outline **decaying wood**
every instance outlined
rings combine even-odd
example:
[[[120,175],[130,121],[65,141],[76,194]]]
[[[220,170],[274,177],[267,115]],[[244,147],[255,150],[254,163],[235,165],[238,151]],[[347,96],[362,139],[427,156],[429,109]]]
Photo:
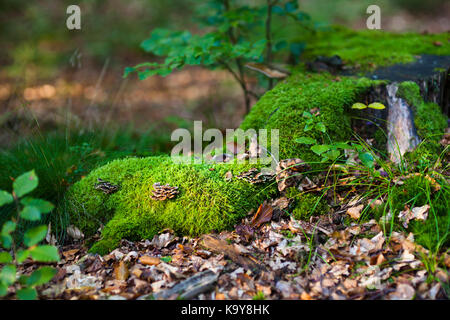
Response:
[[[175,297],[183,299],[192,299],[202,293],[209,291],[214,288],[215,282],[216,284],[218,278],[218,274],[208,270],[203,272],[198,273],[191,277],[187,279],[180,282],[171,288],[157,292],[157,293],[141,296],[139,300],[166,299]]]
[[[420,142],[414,123],[414,117],[412,109],[405,100],[397,96],[398,84],[395,82],[387,86],[388,98],[387,96],[388,104],[388,110],[387,127],[388,135],[387,150],[390,156],[391,161],[398,163],[400,162],[404,154],[409,151],[413,151]]]

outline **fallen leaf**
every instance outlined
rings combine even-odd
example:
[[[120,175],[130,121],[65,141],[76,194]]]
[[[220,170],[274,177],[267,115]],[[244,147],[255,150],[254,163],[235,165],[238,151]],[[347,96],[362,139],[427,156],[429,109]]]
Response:
[[[348,210],[347,208],[347,213],[351,218],[356,219],[356,220],[360,218],[360,216],[361,212],[364,207],[364,205],[360,205],[358,206],[349,208]]]
[[[150,266],[154,265],[158,265],[161,261],[160,258],[147,256],[143,256],[139,258],[140,263],[141,263],[145,265],[150,265]]]
[[[249,242],[253,235],[254,231],[254,229],[250,226],[242,224],[241,224],[236,227],[236,233],[240,236],[247,242]]]
[[[256,213],[253,217],[249,225],[253,228],[257,228],[261,225],[271,220],[272,218],[273,212],[273,208],[265,202],[261,204]]]
[[[407,284],[398,284],[395,292],[391,293],[388,297],[392,300],[412,300],[415,294],[415,290],[411,285]]]
[[[127,280],[129,276],[129,272],[128,267],[127,267],[125,262],[124,261],[120,261],[118,265],[114,268],[114,275],[116,280]]]
[[[428,212],[430,208],[429,204],[419,207],[414,207],[411,211],[408,207],[406,210],[400,212],[398,216],[399,219],[403,222],[403,226],[406,228],[408,227],[409,221],[414,219],[416,220],[420,220],[424,221],[426,220],[428,216]]]

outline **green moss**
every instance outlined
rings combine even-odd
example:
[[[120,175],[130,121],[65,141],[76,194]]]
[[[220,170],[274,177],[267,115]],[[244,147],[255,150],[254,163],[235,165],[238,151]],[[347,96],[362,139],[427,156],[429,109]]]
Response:
[[[299,157],[308,162],[320,161],[320,157],[313,153],[308,145],[296,143],[296,139],[304,136],[314,138],[320,143],[326,143],[344,141],[351,137],[350,117],[347,112],[350,106],[355,102],[372,86],[379,82],[369,80],[365,78],[341,77],[337,82],[335,77],[327,73],[316,74],[312,73],[297,72],[268,92],[256,103],[242,123],[241,128],[245,130],[252,129],[278,129],[280,136],[279,143],[280,159]],[[325,123],[327,135],[316,129],[304,132],[306,118],[302,115],[304,111],[309,111],[314,108],[319,108],[320,112],[314,121]]]
[[[412,81],[406,81],[401,83],[400,83],[398,87],[397,96],[404,99],[410,106],[416,107],[423,103],[423,100],[421,95],[419,86],[414,82]]]
[[[312,59],[317,56],[327,56],[338,55],[345,61],[347,65],[359,66],[362,71],[366,71],[381,66],[385,66],[400,63],[407,63],[415,61],[415,55],[423,54],[450,55],[449,33],[433,34],[425,35],[414,33],[396,33],[374,30],[364,30],[356,31],[339,26],[334,26],[327,30],[306,34],[302,34],[298,40],[306,43],[307,47],[303,55],[303,59]],[[441,42],[440,46],[435,45],[436,42]]]
[[[304,194],[298,194],[295,198],[296,204],[294,208],[292,213],[295,219],[300,220],[305,220],[309,219],[313,215],[318,215],[325,214],[329,211],[329,207],[326,201],[322,196],[309,193]]]
[[[421,138],[437,143],[440,139],[444,132],[447,127],[447,117],[443,115],[440,108],[437,104],[433,103],[422,103],[418,105],[415,117],[415,125],[418,133]]]
[[[102,240],[93,247],[92,251],[102,253],[115,247],[121,239],[139,240],[152,237],[159,231],[165,228],[170,228],[182,235],[197,235],[215,230],[220,231],[231,227],[251,209],[254,208],[276,190],[275,185],[267,186],[252,185],[244,181],[235,179],[231,182],[225,182],[224,177],[226,172],[231,171],[236,174],[258,166],[247,164],[204,164],[198,165],[176,164],[168,157],[131,158],[114,161],[93,171],[86,177],[74,185],[68,192],[66,206],[69,210],[72,221],[88,236],[93,234],[101,224],[107,224],[102,232]],[[180,194],[174,199],[163,201],[155,201],[150,199],[155,181],[180,187]],[[120,190],[114,194],[108,195],[93,189],[97,177],[121,186]]]
[[[414,112],[414,121],[417,133],[422,140],[424,140],[414,151],[406,155],[406,158],[412,161],[420,160],[431,161],[436,160],[442,148],[439,143],[440,140],[447,126],[447,117],[441,112],[441,108],[436,104],[432,103],[425,103],[420,94],[420,87],[414,82],[409,81],[405,82],[402,82],[399,86],[397,94],[411,105]]]

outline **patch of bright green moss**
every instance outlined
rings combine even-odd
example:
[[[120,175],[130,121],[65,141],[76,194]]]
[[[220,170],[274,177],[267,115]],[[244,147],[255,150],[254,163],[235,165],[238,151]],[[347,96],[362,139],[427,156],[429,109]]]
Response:
[[[414,82],[412,81],[405,81],[401,83],[400,83],[398,87],[397,94],[398,97],[402,98],[411,106],[415,107],[423,103],[423,100],[421,95],[419,86]]]
[[[210,232],[214,230],[219,231],[230,228],[251,209],[256,207],[272,193],[276,191],[276,184],[259,186],[250,184],[246,181],[233,179],[230,183],[224,180],[225,172],[230,171],[235,175],[258,165],[252,164],[176,164],[168,157],[131,158],[114,161],[93,171],[69,190],[66,204],[70,211],[72,223],[79,227],[88,236],[93,234],[101,224],[106,224],[102,232],[102,239],[91,248],[91,252],[104,254],[118,245],[120,239],[138,240],[151,238],[158,232],[165,228],[172,228],[177,234],[190,235],[197,235]],[[150,199],[155,182],[178,186],[180,191],[176,198],[164,201],[157,201]],[[97,177],[120,186],[119,192],[109,195],[94,189]]]
[[[253,107],[242,123],[241,128],[245,130],[252,129],[279,129],[279,144],[280,159],[299,157],[303,160],[309,162],[320,161],[321,158],[311,151],[309,145],[300,144],[294,141],[301,137],[310,137],[316,139],[321,144],[344,141],[351,137],[350,117],[347,111],[353,103],[357,102],[368,89],[379,82],[373,81],[366,78],[340,77],[339,79],[327,73],[310,73],[298,72],[279,84],[273,89],[265,94]],[[306,118],[302,115],[305,111],[309,111],[314,108],[318,108],[321,114],[315,117],[315,122],[321,122],[325,125],[327,130],[326,134],[316,129],[304,132]]]
[[[329,210],[329,206],[325,199],[321,195],[317,195],[310,193],[297,193],[294,197],[292,191],[289,192],[291,198],[295,199],[295,206],[292,212],[295,219],[300,220],[305,220],[309,219],[313,215],[317,215],[326,214]]]
[[[410,160],[429,160],[427,161],[435,160],[439,155],[441,148],[439,142],[447,126],[447,117],[441,112],[441,108],[436,103],[425,103],[420,94],[420,87],[414,82],[409,81],[400,83],[398,90],[397,95],[405,100],[410,105],[411,105],[414,112],[414,121],[418,136],[424,140],[415,150],[406,156]]]
[[[425,54],[446,55],[450,55],[449,33],[431,34],[426,35],[414,33],[395,33],[378,30],[362,30],[356,31],[340,26],[335,26],[326,30],[302,35],[298,40],[306,43],[307,47],[302,57],[305,59],[312,59],[317,56],[329,56],[338,55],[344,60],[347,65],[360,66],[360,70],[367,71],[376,67],[392,65],[398,63],[407,63],[415,61],[415,55]]]

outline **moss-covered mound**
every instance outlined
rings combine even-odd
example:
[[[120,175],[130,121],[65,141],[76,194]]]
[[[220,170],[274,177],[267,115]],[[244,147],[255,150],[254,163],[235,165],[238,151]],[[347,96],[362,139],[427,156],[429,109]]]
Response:
[[[311,137],[322,143],[327,143],[344,141],[351,137],[350,118],[348,112],[351,105],[359,100],[366,91],[378,82],[364,78],[342,77],[338,78],[327,73],[318,74],[299,72],[279,84],[272,90],[266,93],[254,106],[241,125],[241,129],[278,129],[280,134],[279,143],[281,159],[297,157],[309,162],[320,161],[321,158],[311,151],[308,145],[297,143],[294,141],[301,137]],[[305,131],[306,118],[304,112],[309,112],[315,108],[321,113],[313,118],[315,123],[323,123],[326,128],[326,135],[318,127]]]
[[[102,239],[91,248],[91,252],[105,253],[114,248],[121,239],[137,240],[152,237],[159,231],[165,228],[170,228],[182,235],[197,235],[215,230],[223,230],[231,227],[251,209],[256,207],[276,189],[276,185],[252,185],[245,181],[233,179],[230,183],[223,178],[228,170],[235,175],[256,166],[248,164],[198,164],[193,165],[183,164],[176,164],[168,157],[150,157],[148,158],[131,158],[114,161],[93,171],[86,177],[74,185],[69,191],[67,204],[73,223],[88,235],[92,235],[102,223],[106,225],[102,232]],[[178,186],[180,191],[176,198],[164,201],[150,200],[155,182]],[[118,192],[109,195],[94,189],[97,177],[121,187]]]
[[[433,34],[426,35],[414,33],[393,33],[380,30],[364,30],[356,31],[340,26],[335,26],[322,31],[302,34],[298,40],[306,42],[306,49],[302,57],[305,59],[313,59],[317,56],[327,56],[338,55],[344,60],[347,65],[356,66],[362,71],[367,71],[376,67],[392,65],[398,63],[407,63],[415,61],[415,55],[425,54],[446,55],[450,55],[449,33]]]

